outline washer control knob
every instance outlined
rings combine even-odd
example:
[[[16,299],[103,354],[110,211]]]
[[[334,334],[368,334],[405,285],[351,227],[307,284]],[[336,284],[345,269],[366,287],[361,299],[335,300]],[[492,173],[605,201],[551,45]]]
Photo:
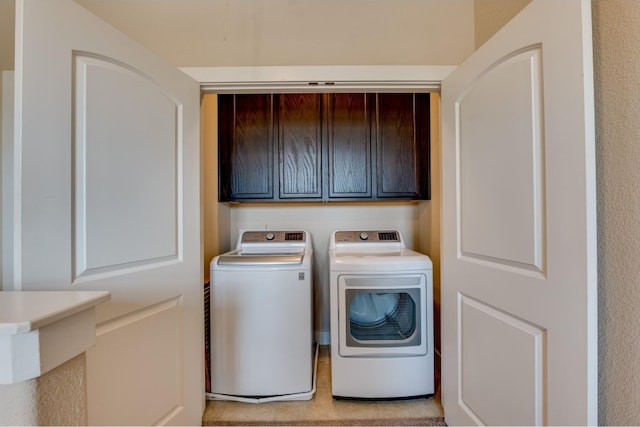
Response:
[[[364,241],[368,240],[369,237],[367,233],[366,232],[362,232],[359,234],[359,238]]]
[[[275,237],[276,236],[272,233],[271,232],[267,233],[265,237],[269,241],[273,240]]]

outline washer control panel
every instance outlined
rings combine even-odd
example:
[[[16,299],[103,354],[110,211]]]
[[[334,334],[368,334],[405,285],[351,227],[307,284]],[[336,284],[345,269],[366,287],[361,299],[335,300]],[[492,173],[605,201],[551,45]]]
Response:
[[[294,243],[292,242],[300,243],[306,241],[306,235],[304,231],[274,231],[266,230],[264,231],[246,231],[242,234],[241,243]]]
[[[361,231],[335,231],[335,243],[355,243],[359,242],[378,243],[394,243],[392,242],[401,243],[399,232],[395,230],[382,230],[374,231],[365,230]]]

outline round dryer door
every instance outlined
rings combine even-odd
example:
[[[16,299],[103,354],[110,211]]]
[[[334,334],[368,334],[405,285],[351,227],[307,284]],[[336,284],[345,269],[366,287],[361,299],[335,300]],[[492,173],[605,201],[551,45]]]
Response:
[[[416,340],[420,343],[419,328],[420,311],[419,306],[419,289],[413,289],[379,289],[375,290],[359,289],[346,289],[346,299],[348,306],[347,315],[347,339],[348,345],[355,346],[415,345]]]

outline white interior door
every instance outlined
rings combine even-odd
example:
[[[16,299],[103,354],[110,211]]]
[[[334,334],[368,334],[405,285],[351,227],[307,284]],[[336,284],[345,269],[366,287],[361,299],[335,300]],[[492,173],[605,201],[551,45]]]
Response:
[[[113,300],[97,309],[98,343],[87,355],[89,424],[200,424],[204,405],[202,261],[200,250],[199,183],[199,85],[180,71],[146,51],[71,0],[46,1],[26,0],[17,2],[15,168],[15,288],[19,290],[111,290]]]
[[[590,2],[585,0],[535,0],[442,83],[443,148],[442,337],[442,398],[448,425],[473,424],[484,425],[597,424],[596,223],[591,21]]]

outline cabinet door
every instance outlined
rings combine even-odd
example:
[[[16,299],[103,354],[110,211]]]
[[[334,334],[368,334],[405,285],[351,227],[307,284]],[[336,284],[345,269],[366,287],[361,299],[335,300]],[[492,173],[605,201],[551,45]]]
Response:
[[[272,95],[262,94],[258,95],[219,95],[219,152],[220,200],[224,201],[248,199],[270,199],[274,198],[273,183],[273,162],[272,115]]]
[[[342,93],[329,95],[328,100],[328,132],[327,136],[328,144],[328,198],[370,198],[372,194],[372,163],[370,126],[371,120],[369,111],[371,100],[375,101],[372,95],[361,93]]]
[[[280,199],[303,199],[322,198],[321,158],[322,134],[321,105],[321,94],[282,94],[278,96],[278,135]]]
[[[394,93],[379,93],[377,97],[377,148],[376,152],[377,176],[377,198],[400,198],[429,199],[429,98],[428,94]]]

